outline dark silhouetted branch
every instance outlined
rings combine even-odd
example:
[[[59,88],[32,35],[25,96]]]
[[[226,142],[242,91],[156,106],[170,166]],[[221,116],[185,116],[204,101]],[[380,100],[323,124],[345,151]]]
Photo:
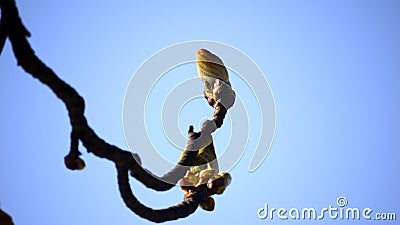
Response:
[[[85,103],[83,98],[78,94],[76,90],[62,80],[35,55],[26,38],[30,34],[23,25],[17,11],[14,1],[10,0],[0,0],[2,16],[1,18],[2,24],[2,36],[5,32],[11,43],[16,58],[19,65],[27,72],[47,86],[65,103],[69,115],[70,121],[73,131],[71,137],[72,144],[70,153],[68,156],[77,158],[80,154],[77,154],[77,140],[81,141],[88,151],[101,158],[105,158],[112,161],[117,164],[123,164],[128,166],[134,176],[147,187],[160,191],[168,190],[174,186],[174,184],[164,182],[163,177],[159,177],[142,168],[137,162],[129,151],[122,150],[115,146],[109,144],[99,137],[88,124],[84,114]],[[187,151],[187,155],[176,164],[181,165],[192,165],[196,155],[196,151]],[[176,183],[183,174],[178,174],[174,176],[177,169],[174,169],[165,175],[169,177],[176,177]]]
[[[197,198],[191,198],[184,201],[175,206],[170,207],[165,209],[160,209],[156,210],[148,207],[140,203],[136,197],[133,194],[129,184],[129,178],[127,172],[127,168],[119,167],[117,168],[118,174],[118,182],[120,193],[127,207],[141,217],[149,220],[155,222],[163,222],[177,219],[186,217],[195,212],[197,208],[202,196],[198,196]]]
[[[176,205],[168,208],[162,209],[153,209],[141,204],[138,200],[133,194],[129,184],[128,168],[125,168],[121,166],[117,166],[118,184],[121,196],[123,199],[127,207],[141,217],[157,223],[168,221],[175,220],[186,217],[195,212],[201,202],[202,202],[208,197],[215,194],[222,194],[227,185],[225,176],[216,176],[211,179],[206,183],[195,187],[190,187],[191,191],[185,198],[183,201]]]
[[[14,225],[14,224],[11,217],[5,212],[1,209],[0,210],[0,224],[3,225]]]
[[[0,54],[7,38],[10,40],[14,54],[19,65],[28,73],[50,88],[55,94],[66,106],[72,128],[71,137],[71,146],[69,154],[65,158],[65,164],[70,169],[81,169],[85,166],[84,162],[79,156],[78,144],[80,140],[89,153],[90,152],[99,157],[112,161],[116,164],[118,173],[118,182],[122,198],[127,206],[137,214],[149,220],[156,222],[161,222],[186,217],[195,211],[199,203],[207,196],[214,194],[205,187],[200,188],[182,202],[176,206],[161,210],[154,210],[143,205],[138,201],[132,193],[128,180],[128,172],[147,187],[160,191],[164,191],[174,187],[177,182],[183,177],[188,167],[192,166],[199,150],[192,147],[197,145],[192,143],[178,162],[176,167],[162,177],[158,177],[140,166],[140,160],[139,156],[128,151],[122,150],[115,146],[108,143],[99,137],[89,125],[84,115],[85,104],[84,100],[75,89],[62,80],[36,56],[33,50],[27,40],[30,34],[23,24],[20,18],[14,0],[0,0],[1,15],[0,26]],[[217,108],[213,119],[220,127],[227,111],[222,108]],[[201,133],[193,133],[193,127],[189,128],[189,141],[193,141],[199,137]]]

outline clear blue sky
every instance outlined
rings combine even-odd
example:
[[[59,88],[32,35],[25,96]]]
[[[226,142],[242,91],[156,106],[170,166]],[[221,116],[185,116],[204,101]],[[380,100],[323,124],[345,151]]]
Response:
[[[220,1],[186,1],[134,3],[130,1],[16,1],[22,20],[32,34],[30,42],[39,57],[63,79],[75,87],[86,100],[86,115],[91,126],[110,143],[126,149],[122,123],[122,106],[126,87],[135,70],[150,56],[162,48],[184,41],[197,40],[211,40],[225,43],[240,49],[254,60],[266,76],[275,98],[277,119],[275,139],[269,154],[260,168],[253,173],[247,172],[253,149],[247,149],[242,159],[232,171],[233,182],[224,194],[216,197],[217,208],[211,214],[200,210],[188,218],[168,223],[181,224],[228,223],[235,224],[364,224],[366,221],[337,221],[329,219],[313,221],[268,219],[260,221],[256,211],[266,203],[271,207],[296,208],[313,207],[320,209],[335,204],[339,195],[347,198],[349,207],[371,208],[376,212],[396,212],[400,217],[400,205],[398,201],[400,185],[399,143],[400,81],[400,1],[359,1],[351,0],[329,1]],[[65,168],[62,158],[68,153],[70,125],[65,107],[49,89],[18,68],[8,41],[0,58],[1,141],[0,146],[0,207],[12,215],[16,225],[29,224],[100,224],[151,224],[129,211],[123,203],[117,188],[115,168],[112,163],[96,158],[81,147],[87,166],[82,172],[70,171]],[[137,197],[144,203],[155,208],[165,207],[182,200],[182,194],[178,188],[163,193],[147,190],[139,182],[131,181]],[[374,221],[373,224],[395,224],[395,221]],[[198,117],[194,114],[193,124],[198,125]],[[160,127],[148,127],[155,130]]]

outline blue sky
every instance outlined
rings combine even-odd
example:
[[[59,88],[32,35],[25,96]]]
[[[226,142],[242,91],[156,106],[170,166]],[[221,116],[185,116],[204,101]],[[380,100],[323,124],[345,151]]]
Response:
[[[270,152],[263,164],[253,174],[247,171],[254,149],[246,149],[242,159],[231,171],[233,182],[224,194],[216,197],[216,210],[210,213],[199,210],[188,218],[168,223],[181,224],[227,223],[276,224],[364,224],[364,221],[337,221],[329,219],[313,221],[269,219],[259,220],[256,211],[266,203],[271,207],[296,208],[313,207],[320,209],[335,204],[339,195],[347,198],[349,207],[370,208],[377,212],[400,212],[400,206],[397,200],[400,187],[398,142],[400,81],[400,26],[400,1],[370,1],[342,0],[338,1],[256,1],[249,3],[235,1],[157,2],[135,3],[131,1],[110,2],[102,1],[16,1],[24,23],[32,34],[30,42],[38,56],[62,78],[76,88],[86,101],[86,115],[91,126],[107,141],[120,147],[127,148],[122,126],[122,108],[125,91],[134,72],[149,56],[170,45],[191,40],[212,40],[232,45],[250,56],[263,72],[270,85],[276,103],[276,133]],[[117,189],[115,168],[112,163],[96,158],[81,147],[87,166],[82,172],[70,171],[65,168],[62,158],[68,153],[70,127],[65,107],[50,90],[18,68],[8,42],[0,58],[1,103],[0,186],[0,207],[13,216],[15,224],[150,224],[126,209]],[[136,196],[144,203],[155,208],[165,207],[176,203],[183,198],[179,188],[163,193],[145,189],[139,182],[131,181]],[[192,123],[198,126],[203,111],[193,112]],[[184,115],[180,127],[184,130],[190,118]],[[394,224],[394,221],[374,221],[374,224]],[[157,130],[161,124],[151,124],[148,130]],[[221,133],[229,131],[227,126],[221,129]],[[249,114],[256,113],[250,107]]]

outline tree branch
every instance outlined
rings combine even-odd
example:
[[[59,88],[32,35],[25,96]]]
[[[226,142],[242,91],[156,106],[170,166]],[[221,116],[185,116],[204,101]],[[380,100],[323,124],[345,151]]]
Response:
[[[1,11],[2,13],[1,19],[3,30],[10,41],[16,58],[19,65],[28,73],[50,88],[59,99],[63,101],[67,108],[73,132],[71,136],[79,139],[88,151],[99,157],[110,160],[117,164],[125,164],[132,171],[132,175],[147,187],[160,191],[164,191],[173,187],[174,185],[163,181],[163,177],[159,177],[142,168],[134,158],[131,153],[108,143],[101,139],[88,124],[84,114],[85,103],[83,98],[78,94],[76,90],[62,80],[36,56],[33,50],[26,39],[29,33],[22,23],[13,0],[0,0]],[[196,151],[187,151],[187,155],[176,164],[181,165],[192,165],[196,155]],[[77,149],[71,147],[71,154],[77,158],[80,154],[75,154]],[[168,174],[169,177],[173,176],[177,169],[172,169]],[[176,183],[180,178],[181,174],[176,174]],[[76,140],[70,140],[76,144]]]
[[[0,210],[0,224],[3,225],[14,225],[14,224],[11,217],[5,212],[1,209]]]
[[[162,177],[158,177],[141,166],[139,156],[128,151],[123,150],[115,146],[108,143],[99,137],[89,125],[84,114],[85,104],[84,100],[75,89],[61,79],[37,57],[27,40],[30,34],[23,24],[19,16],[14,0],[0,0],[1,15],[0,26],[0,54],[7,36],[11,43],[13,51],[18,63],[24,70],[42,83],[50,88],[54,93],[66,106],[72,128],[71,135],[71,146],[69,154],[65,158],[65,162],[68,169],[82,169],[85,165],[83,160],[79,158],[78,142],[80,140],[89,153],[90,152],[99,157],[107,159],[115,163],[117,167],[119,188],[123,199],[126,205],[138,215],[154,222],[161,222],[186,217],[195,211],[199,203],[206,197],[213,194],[205,188],[201,191],[196,192],[184,201],[176,206],[160,210],[154,210],[143,205],[138,201],[132,193],[128,180],[128,172],[147,187],[160,191],[164,191],[174,187],[177,182],[185,175],[188,167],[193,166],[198,150],[192,147],[198,145],[198,143],[188,147],[179,161],[176,166]],[[213,132],[216,128],[221,126],[227,110],[223,108],[216,108],[214,115],[213,120],[218,125],[214,129],[207,132]],[[200,137],[200,133],[193,133],[193,127],[189,128],[189,142],[194,140]]]
[[[134,196],[130,187],[129,182],[128,172],[127,168],[119,167],[117,168],[118,178],[118,184],[121,196],[123,199],[127,207],[133,211],[138,215],[143,218],[147,219],[154,222],[158,222],[158,223],[177,219],[186,217],[195,212],[197,208],[199,203],[201,202],[202,196],[198,195],[197,198],[191,198],[184,201],[175,206],[170,207],[165,209],[160,209],[156,210],[148,207],[140,203],[136,197]]]

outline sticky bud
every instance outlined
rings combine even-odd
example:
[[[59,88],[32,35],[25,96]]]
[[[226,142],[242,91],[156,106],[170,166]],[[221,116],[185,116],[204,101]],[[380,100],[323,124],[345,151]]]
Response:
[[[215,170],[213,169],[204,169],[206,170],[202,170],[200,173],[200,178],[203,179],[211,178],[214,174]]]
[[[208,180],[213,177],[213,176],[215,172],[215,170],[213,169],[204,169],[206,170],[202,170],[199,175],[199,179],[196,185],[197,186],[202,184],[207,183]]]
[[[208,197],[198,205],[204,210],[209,211],[213,211],[215,207],[215,201],[212,197]]]
[[[207,188],[211,190],[217,194],[222,194],[231,181],[231,177],[229,173],[222,172],[215,176],[210,179],[209,180],[207,183]]]
[[[68,155],[64,158],[64,162],[67,168],[71,170],[83,170],[85,168],[85,164],[84,160],[79,157]]]

